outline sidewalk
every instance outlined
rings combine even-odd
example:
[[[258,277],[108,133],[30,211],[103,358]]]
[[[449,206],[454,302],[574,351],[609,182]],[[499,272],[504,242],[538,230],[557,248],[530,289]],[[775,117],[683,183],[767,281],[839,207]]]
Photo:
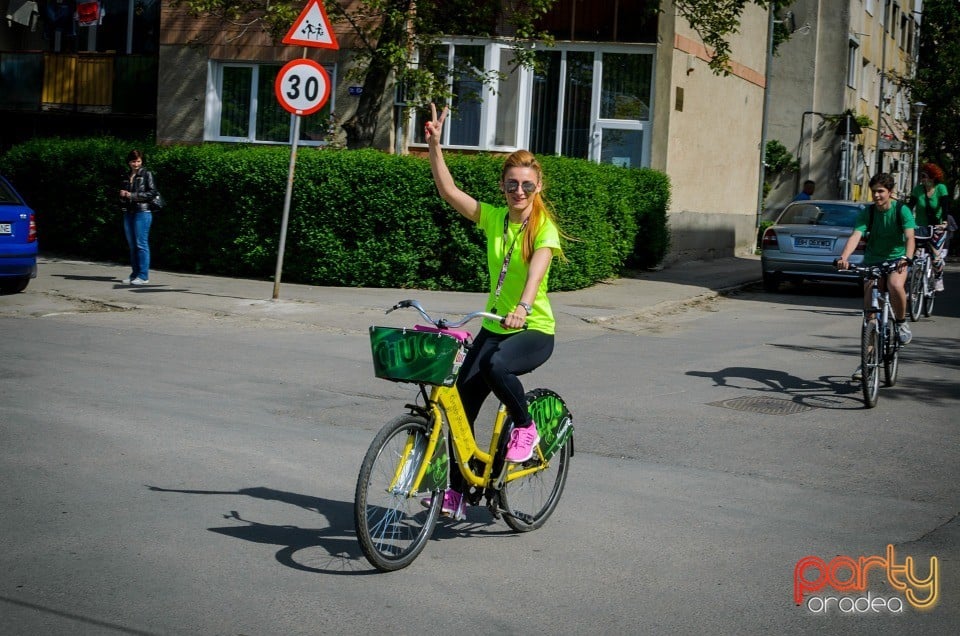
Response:
[[[284,320],[321,326],[353,324],[360,315],[379,314],[400,300],[414,297],[432,312],[464,313],[482,308],[487,295],[475,293],[390,289],[323,287],[281,283],[278,300],[273,300],[273,282],[196,275],[152,270],[150,285],[139,287],[123,285],[119,281],[130,269],[124,265],[46,258],[40,258],[38,276],[22,294],[0,297],[0,315],[23,315],[38,316],[67,312],[156,307],[163,307],[228,316],[243,316],[256,319]],[[564,316],[591,323],[634,317],[653,311],[663,311],[714,296],[721,292],[761,280],[759,257],[751,256],[679,263],[659,271],[645,272],[634,278],[622,278],[577,291],[551,293],[551,303],[559,321]]]

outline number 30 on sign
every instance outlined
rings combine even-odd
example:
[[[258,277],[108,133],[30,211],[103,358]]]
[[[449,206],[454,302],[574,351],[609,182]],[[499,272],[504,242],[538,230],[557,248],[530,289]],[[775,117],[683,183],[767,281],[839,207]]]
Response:
[[[275,83],[275,93],[280,104],[284,109],[294,114],[306,116],[319,111],[328,101],[330,90],[330,78],[325,69],[315,61],[307,59],[297,59],[286,64],[277,75]]]

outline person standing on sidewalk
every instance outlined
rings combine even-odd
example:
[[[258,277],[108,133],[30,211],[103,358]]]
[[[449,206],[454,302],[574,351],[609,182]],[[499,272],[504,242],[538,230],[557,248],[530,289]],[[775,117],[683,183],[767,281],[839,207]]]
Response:
[[[811,180],[806,180],[803,185],[801,192],[796,195],[793,201],[798,201],[811,200],[815,190],[815,181]]]
[[[518,150],[505,159],[499,184],[506,200],[505,208],[479,202],[456,186],[443,157],[440,145],[443,125],[449,111],[445,106],[438,118],[436,105],[431,104],[431,119],[424,125],[431,169],[439,194],[460,214],[480,227],[486,236],[488,269],[490,280],[488,311],[504,316],[502,321],[485,320],[459,372],[457,386],[471,427],[491,390],[505,406],[514,423],[509,439],[505,459],[509,462],[525,462],[532,456],[539,439],[536,426],[528,413],[524,387],[517,376],[533,371],[551,356],[554,346],[555,321],[547,293],[548,274],[554,256],[562,256],[560,233],[556,219],[543,197],[543,177],[540,163],[528,150]],[[463,519],[465,485],[459,470],[451,470],[451,488],[445,492],[442,513]]]
[[[122,284],[141,285],[149,283],[150,250],[149,243],[149,233],[152,222],[151,203],[157,194],[153,173],[145,168],[143,154],[135,148],[128,153],[127,160],[130,169],[128,174],[123,180],[119,194],[123,211],[123,222],[125,235],[130,251],[131,272],[130,276],[122,280]]]

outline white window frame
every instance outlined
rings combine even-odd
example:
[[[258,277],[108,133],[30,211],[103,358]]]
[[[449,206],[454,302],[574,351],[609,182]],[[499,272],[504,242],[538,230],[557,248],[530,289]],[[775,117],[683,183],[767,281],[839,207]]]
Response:
[[[619,47],[605,47],[594,56],[594,87],[591,106],[591,119],[593,123],[593,129],[590,141],[590,159],[599,163],[601,158],[603,131],[607,129],[614,130],[627,130],[638,131],[642,133],[641,159],[641,166],[649,166],[650,162],[651,135],[653,110],[655,101],[655,74],[656,64],[655,53],[641,53],[634,48],[626,49]],[[648,106],[648,119],[642,120],[628,120],[604,118],[600,118],[601,100],[601,95],[603,88],[603,55],[619,53],[651,54],[652,58],[650,97],[650,102]]]
[[[204,114],[204,140],[231,143],[247,143],[263,145],[291,145],[294,126],[293,114],[290,115],[290,133],[287,141],[260,140],[255,138],[257,107],[257,88],[259,81],[259,71],[261,66],[276,66],[278,62],[251,62],[227,60],[210,60],[208,62],[207,81]],[[251,106],[247,129],[249,134],[245,137],[223,136],[219,135],[223,100],[222,94],[223,70],[227,67],[252,69],[251,80]],[[330,96],[326,106],[331,113],[335,112],[336,78],[336,65],[323,64],[331,79]],[[320,147],[326,145],[326,141],[300,139],[298,145]]]
[[[636,129],[643,132],[643,166],[649,165],[655,85],[655,81],[651,84],[650,105],[648,119],[641,121],[608,120],[599,118],[602,69],[602,57],[604,53],[650,54],[654,80],[656,67],[656,45],[637,45],[582,43],[563,43],[555,44],[550,50],[561,50],[560,74],[566,77],[566,52],[594,52],[594,83],[591,99],[591,120],[593,130],[598,134],[602,128]],[[496,143],[498,104],[499,96],[494,86],[483,84],[482,93],[479,139],[478,145],[452,145],[448,144],[451,126],[444,126],[441,142],[446,148],[457,150],[507,152],[528,147],[531,121],[530,110],[533,88],[533,72],[528,69],[520,69],[519,74],[515,139],[517,145],[502,145]],[[484,64],[486,69],[499,69],[501,60],[511,52],[510,43],[500,40],[489,40],[469,38],[443,38],[442,44],[448,46],[448,68],[452,69],[456,46],[484,46]],[[600,153],[596,135],[592,135],[589,154],[591,160],[598,161]],[[565,83],[561,82],[559,87],[558,106],[558,117],[562,117],[565,94]],[[413,131],[416,127],[416,112],[410,111],[407,129]],[[409,148],[422,149],[427,146],[410,138],[407,143]],[[561,147],[562,127],[558,127],[556,147]],[[449,82],[453,81],[452,73]]]
[[[856,90],[857,86],[857,77],[860,65],[860,44],[859,39],[855,36],[851,36],[848,41],[848,62],[847,85],[848,87]]]

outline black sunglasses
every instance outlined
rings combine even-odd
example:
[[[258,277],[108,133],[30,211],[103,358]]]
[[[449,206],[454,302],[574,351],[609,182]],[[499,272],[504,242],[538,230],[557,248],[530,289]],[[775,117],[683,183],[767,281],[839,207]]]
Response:
[[[537,188],[537,184],[533,182],[527,181],[523,182],[522,184],[516,180],[511,179],[504,182],[504,190],[508,193],[516,193],[518,189],[522,188],[523,192],[528,195],[533,194]]]

